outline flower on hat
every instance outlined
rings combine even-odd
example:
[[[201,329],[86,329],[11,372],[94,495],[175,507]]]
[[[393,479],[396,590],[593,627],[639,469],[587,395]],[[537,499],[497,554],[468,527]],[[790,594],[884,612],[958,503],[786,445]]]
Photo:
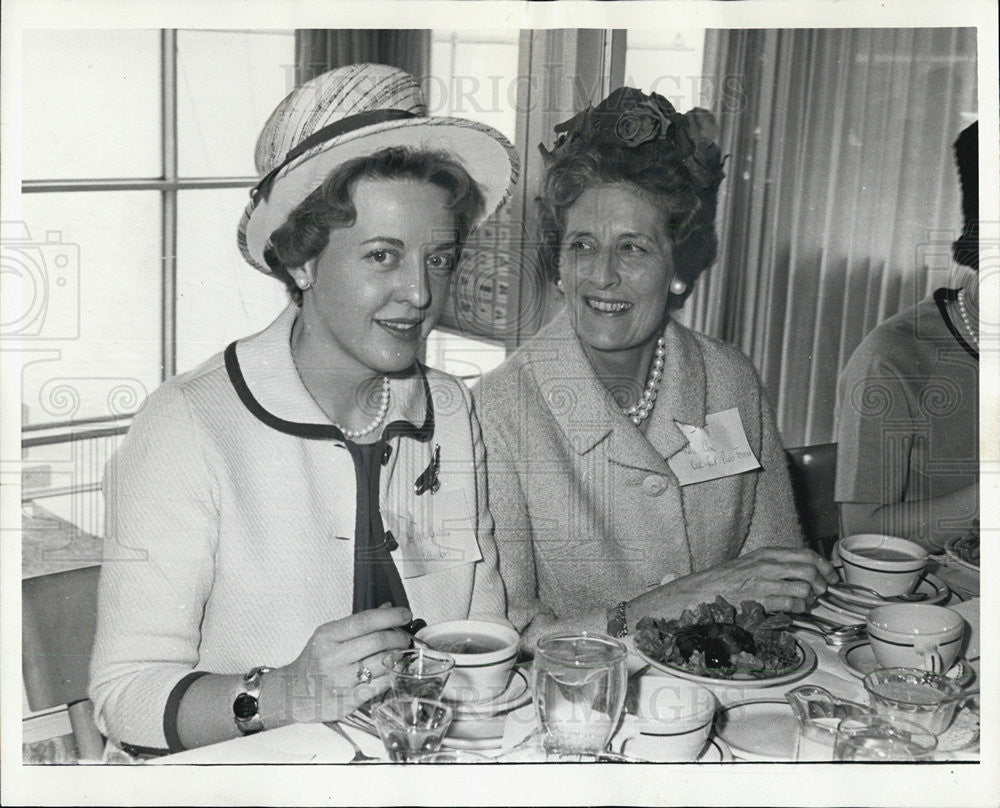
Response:
[[[613,92],[595,108],[590,105],[572,118],[555,126],[557,139],[551,151],[539,146],[546,166],[559,156],[601,146],[606,142],[621,148],[636,149],[647,144],[661,142],[665,148],[673,147],[684,164],[693,183],[702,188],[710,188],[723,178],[721,152],[716,144],[718,129],[714,116],[707,109],[695,108],[685,114],[678,113],[667,99],[656,93],[646,94],[634,88],[622,87]]]

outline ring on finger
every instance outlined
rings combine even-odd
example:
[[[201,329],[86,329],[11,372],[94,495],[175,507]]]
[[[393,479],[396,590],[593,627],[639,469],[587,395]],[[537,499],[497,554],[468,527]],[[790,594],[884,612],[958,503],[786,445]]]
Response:
[[[373,679],[373,673],[365,664],[359,664],[356,673],[356,679],[359,684],[368,684]]]

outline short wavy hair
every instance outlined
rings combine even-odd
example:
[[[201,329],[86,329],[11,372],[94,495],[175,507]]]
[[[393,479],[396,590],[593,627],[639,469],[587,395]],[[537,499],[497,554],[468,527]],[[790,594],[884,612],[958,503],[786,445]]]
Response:
[[[283,225],[273,232],[264,251],[264,257],[273,275],[284,283],[290,297],[297,305],[301,305],[302,294],[289,271],[320,255],[328,244],[331,231],[337,228],[351,227],[356,221],[357,212],[352,198],[354,186],[360,179],[425,181],[446,191],[448,195],[447,206],[455,213],[459,245],[464,243],[485,208],[484,196],[478,185],[459,162],[445,152],[401,147],[391,147],[344,163],[333,170],[319,187],[307,196],[290,214]]]
[[[542,150],[547,162],[542,192],[538,200],[541,222],[540,263],[552,281],[558,279],[559,255],[568,211],[588,189],[603,184],[626,184],[635,188],[662,212],[667,234],[671,242],[676,276],[687,285],[683,294],[668,294],[667,309],[676,309],[682,306],[699,275],[716,260],[718,247],[715,225],[719,184],[724,175],[717,145],[700,152],[701,166],[692,164],[688,117],[677,114],[666,100],[654,95],[648,96],[624,87],[595,109],[582,114],[590,117],[578,126],[579,136],[562,137],[551,153]],[[685,130],[679,137],[664,123],[659,136],[636,144],[610,133],[626,131],[618,122],[624,114],[632,114],[636,98],[646,107],[657,101],[673,122],[673,128],[681,127]],[[560,127],[573,126],[575,119]],[[710,113],[698,110],[704,116],[711,118]]]

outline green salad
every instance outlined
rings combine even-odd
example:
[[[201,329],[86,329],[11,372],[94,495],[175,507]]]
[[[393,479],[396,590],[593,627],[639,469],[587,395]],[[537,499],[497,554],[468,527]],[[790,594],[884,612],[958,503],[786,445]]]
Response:
[[[635,633],[635,646],[652,660],[686,672],[719,679],[771,678],[795,669],[801,662],[800,650],[793,637],[781,628],[787,625],[787,617],[777,615],[769,617],[761,604],[755,601],[742,601],[739,611],[719,595],[713,603],[702,603],[694,609],[685,609],[679,618],[666,620],[647,616],[639,620]]]

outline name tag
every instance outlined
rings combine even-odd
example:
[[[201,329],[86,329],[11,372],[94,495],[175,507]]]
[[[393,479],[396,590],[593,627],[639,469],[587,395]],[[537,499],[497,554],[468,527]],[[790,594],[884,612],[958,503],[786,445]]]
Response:
[[[418,577],[478,561],[482,558],[471,517],[468,499],[462,490],[442,491],[433,497],[414,498],[413,506],[401,512],[390,508],[382,508],[383,523],[393,534],[399,546],[392,556],[399,563],[401,577],[405,579]]]
[[[746,472],[761,467],[750,447],[736,407],[719,412],[707,414],[704,428],[675,422],[677,428],[681,430],[688,442],[686,447],[668,459],[668,463],[682,487],[683,486]]]

